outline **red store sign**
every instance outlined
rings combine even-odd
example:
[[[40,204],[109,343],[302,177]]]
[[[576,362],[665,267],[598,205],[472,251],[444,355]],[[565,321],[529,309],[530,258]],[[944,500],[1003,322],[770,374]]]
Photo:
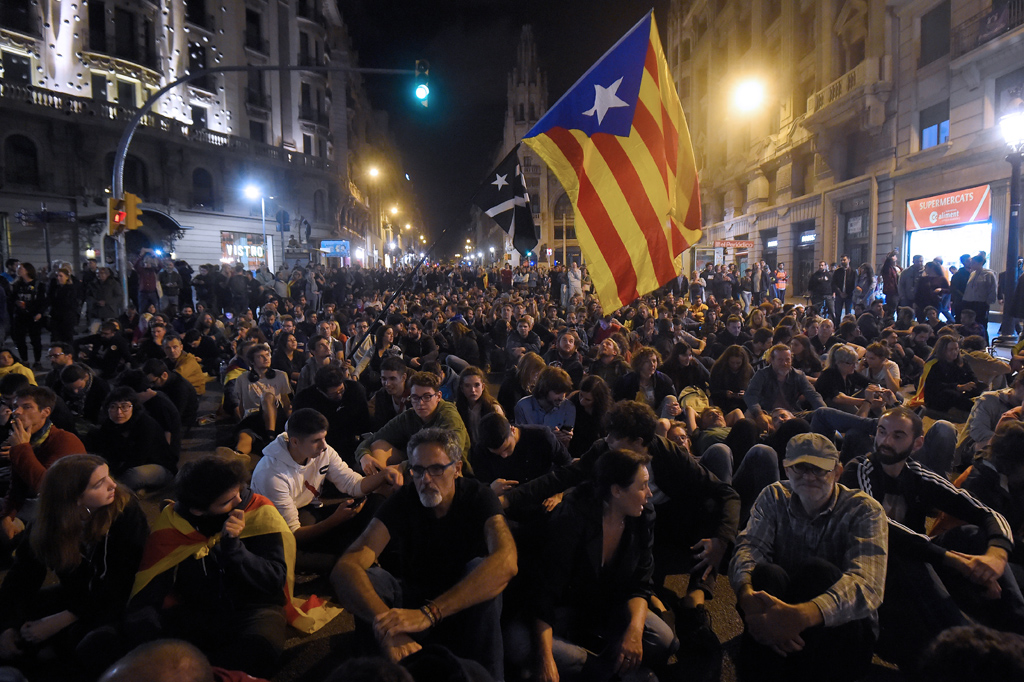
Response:
[[[907,206],[906,231],[943,227],[988,221],[991,217],[991,190],[989,184],[952,192],[908,201]]]

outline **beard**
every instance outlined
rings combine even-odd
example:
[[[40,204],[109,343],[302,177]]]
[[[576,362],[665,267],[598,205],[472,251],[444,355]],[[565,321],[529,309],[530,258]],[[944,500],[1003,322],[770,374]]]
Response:
[[[884,465],[890,465],[897,464],[909,458],[912,453],[912,448],[902,452],[898,452],[892,448],[885,446],[876,446],[874,450],[875,457]]]
[[[421,503],[424,507],[432,509],[440,505],[443,500],[443,497],[439,490],[427,489],[425,490],[417,490],[418,496]]]

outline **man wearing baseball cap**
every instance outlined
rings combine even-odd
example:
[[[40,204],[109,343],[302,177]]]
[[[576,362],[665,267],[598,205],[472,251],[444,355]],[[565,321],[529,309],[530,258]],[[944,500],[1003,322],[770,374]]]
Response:
[[[767,680],[813,679],[852,680],[862,677],[871,662],[873,645],[877,635],[877,610],[882,600],[885,581],[888,533],[883,507],[869,496],[836,483],[842,471],[837,450],[829,439],[819,434],[807,433],[794,436],[787,446],[784,463],[788,479],[767,486],[754,503],[748,524],[740,534],[730,568],[730,578],[745,625],[738,665],[750,679]]]

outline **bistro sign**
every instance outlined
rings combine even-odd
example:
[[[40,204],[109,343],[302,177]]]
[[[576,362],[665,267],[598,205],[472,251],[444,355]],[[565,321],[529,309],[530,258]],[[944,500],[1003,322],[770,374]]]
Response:
[[[990,221],[991,215],[991,185],[983,185],[944,194],[926,197],[907,202],[906,231],[910,231]]]

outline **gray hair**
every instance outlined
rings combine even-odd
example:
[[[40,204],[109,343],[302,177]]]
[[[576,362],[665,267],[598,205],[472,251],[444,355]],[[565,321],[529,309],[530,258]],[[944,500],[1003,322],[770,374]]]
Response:
[[[460,461],[462,457],[462,450],[457,436],[454,431],[436,427],[422,429],[413,435],[408,444],[407,451],[410,455],[419,446],[425,444],[435,444],[442,448],[448,457],[450,462]]]

